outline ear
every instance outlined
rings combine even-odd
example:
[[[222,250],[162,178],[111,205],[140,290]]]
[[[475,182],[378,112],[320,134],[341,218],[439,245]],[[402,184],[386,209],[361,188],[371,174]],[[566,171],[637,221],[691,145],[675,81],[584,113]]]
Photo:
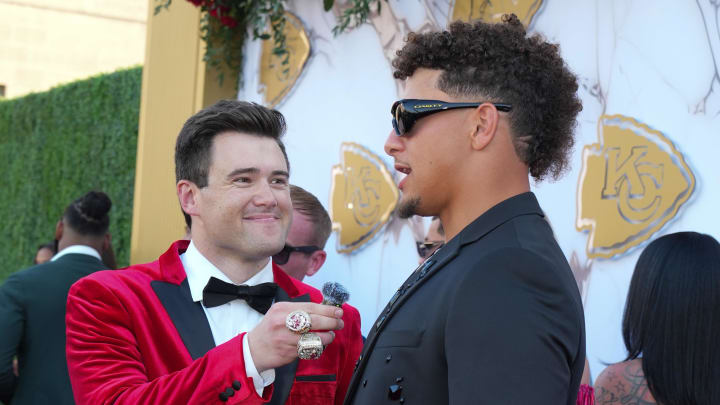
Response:
[[[55,240],[59,240],[58,241],[62,238],[64,230],[64,224],[62,219],[56,223],[55,236]]]
[[[327,254],[324,250],[320,250],[312,253],[310,257],[310,265],[306,272],[306,276],[311,276],[317,273],[321,267],[322,267],[326,260]]]
[[[176,189],[180,205],[183,211],[189,215],[197,215],[199,189],[194,183],[188,180],[181,180],[176,184]]]
[[[495,106],[490,103],[483,103],[474,110],[472,116],[473,124],[470,135],[471,143],[472,150],[482,150],[490,144],[494,137],[498,126],[499,115]]]

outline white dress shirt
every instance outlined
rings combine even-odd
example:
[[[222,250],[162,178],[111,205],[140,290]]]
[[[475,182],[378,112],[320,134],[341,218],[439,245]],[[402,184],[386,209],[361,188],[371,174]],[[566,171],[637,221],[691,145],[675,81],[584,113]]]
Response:
[[[216,307],[206,308],[203,304],[203,309],[208,320],[216,346],[224,343],[241,333],[250,331],[261,321],[264,315],[251,308],[244,300],[237,299]],[[192,241],[191,241],[186,251],[180,257],[187,276],[189,286],[193,301],[201,302],[203,298],[203,290],[211,277],[234,284],[227,276],[199,252]],[[256,368],[250,352],[247,338],[243,338],[243,353],[246,375],[252,378],[256,392],[261,396],[265,387],[273,383],[275,378],[275,372],[273,368],[259,373]],[[272,262],[268,261],[267,265],[259,272],[242,284],[251,286],[267,282],[273,282]]]
[[[61,257],[67,254],[83,254],[92,256],[102,261],[100,254],[93,248],[85,245],[72,245],[63,249],[59,252],[54,255],[51,259],[51,261],[55,261]]]

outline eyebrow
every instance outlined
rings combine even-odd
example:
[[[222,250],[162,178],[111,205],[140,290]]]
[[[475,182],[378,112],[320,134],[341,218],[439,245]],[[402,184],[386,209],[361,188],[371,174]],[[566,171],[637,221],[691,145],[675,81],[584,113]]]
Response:
[[[231,178],[239,175],[246,174],[256,174],[260,172],[260,169],[253,167],[248,168],[240,168],[234,170],[228,174],[227,178]],[[271,176],[283,176],[289,179],[289,173],[284,170],[275,170],[271,172]]]

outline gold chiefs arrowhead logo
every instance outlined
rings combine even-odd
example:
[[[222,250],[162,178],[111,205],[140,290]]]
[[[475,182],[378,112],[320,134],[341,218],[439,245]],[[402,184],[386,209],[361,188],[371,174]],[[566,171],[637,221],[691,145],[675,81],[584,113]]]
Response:
[[[300,19],[291,13],[286,11],[284,14],[286,21],[283,32],[286,37],[286,54],[278,54],[275,50],[274,41],[270,39],[262,41],[262,48],[259,79],[261,92],[263,92],[265,105],[272,108],[278,105],[290,92],[300,76],[310,55],[311,47],[306,31]]]
[[[332,167],[332,179],[330,213],[333,229],[339,233],[337,251],[343,253],[349,253],[361,247],[371,240],[389,219],[392,212],[395,208],[399,197],[399,192],[393,179],[382,160],[371,151],[355,143],[342,143],[341,148],[341,164]]]
[[[583,151],[583,164],[579,181],[576,226],[578,230],[589,230],[587,249],[588,258],[609,258],[622,253],[648,239],[665,224],[676,215],[681,206],[688,200],[695,187],[695,179],[683,157],[662,133],[623,115],[600,116],[599,125],[599,143],[586,146]]]
[[[516,14],[522,23],[527,27],[530,23],[532,19],[542,5],[543,0],[501,0],[485,1],[463,0],[456,0],[454,4],[452,15],[451,22],[459,19],[468,22],[479,20],[490,22],[500,22],[504,14],[508,13],[512,13]]]

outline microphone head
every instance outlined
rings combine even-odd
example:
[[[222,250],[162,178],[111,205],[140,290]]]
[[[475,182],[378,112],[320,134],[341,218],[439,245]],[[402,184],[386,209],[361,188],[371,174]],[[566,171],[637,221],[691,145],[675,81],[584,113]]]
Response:
[[[323,298],[324,296],[323,303],[325,304],[332,305],[340,307],[349,299],[349,293],[347,289],[339,283],[335,282],[326,282],[322,288]]]

